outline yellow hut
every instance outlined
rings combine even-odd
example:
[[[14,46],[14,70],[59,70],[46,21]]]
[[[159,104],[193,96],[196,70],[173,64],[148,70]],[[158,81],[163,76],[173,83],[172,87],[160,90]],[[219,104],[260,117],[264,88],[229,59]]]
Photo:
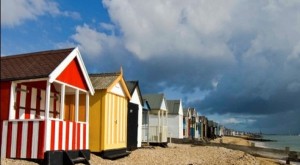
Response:
[[[119,73],[110,73],[94,74],[90,74],[90,78],[95,90],[95,95],[90,97],[90,123],[89,127],[90,129],[89,140],[90,148],[91,152],[95,152],[104,158],[113,159],[124,156],[128,155],[128,152],[126,151],[127,143],[127,112],[128,100],[130,99],[130,95],[123,77],[122,68]]]

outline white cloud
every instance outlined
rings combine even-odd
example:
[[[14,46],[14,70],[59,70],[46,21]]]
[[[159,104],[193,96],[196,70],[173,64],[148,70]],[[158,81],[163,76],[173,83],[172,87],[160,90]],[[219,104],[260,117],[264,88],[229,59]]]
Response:
[[[228,24],[231,19],[231,9],[234,7],[235,1],[183,1],[179,0],[175,1],[163,1],[155,0],[146,2],[137,0],[132,1],[124,0],[104,0],[103,3],[107,7],[112,20],[119,26],[124,36],[125,47],[131,52],[143,60],[153,56],[170,55],[170,54],[186,56],[198,56],[206,58],[212,57],[217,58],[232,60],[232,55],[225,43],[227,39],[226,30],[224,27]]]
[[[100,25],[103,29],[108,30],[113,32],[115,30],[115,26],[111,24],[105,23],[100,23]]]
[[[13,27],[22,24],[24,21],[29,20],[35,20],[40,16],[47,14],[51,14],[51,15],[55,16],[59,15],[73,18],[74,19],[80,19],[80,14],[76,12],[64,11],[59,10],[59,6],[56,2],[43,0],[1,0],[1,25],[8,27]]]
[[[88,56],[93,57],[98,56],[102,53],[104,49],[113,48],[115,47],[118,41],[113,35],[109,36],[104,33],[99,32],[95,29],[92,28],[85,24],[82,26],[77,26],[76,29],[76,34],[72,35],[71,38],[73,40],[77,43],[78,43],[81,50],[85,52]]]

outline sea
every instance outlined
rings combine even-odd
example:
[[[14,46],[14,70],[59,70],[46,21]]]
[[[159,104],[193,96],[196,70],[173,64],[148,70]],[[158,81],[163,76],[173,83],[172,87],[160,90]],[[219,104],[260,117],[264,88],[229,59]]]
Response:
[[[263,139],[275,140],[276,141],[264,142],[259,142],[255,141],[255,146],[260,147],[268,148],[279,149],[285,150],[286,146],[287,148],[288,146],[290,151],[295,151],[300,152],[300,135],[263,135]]]

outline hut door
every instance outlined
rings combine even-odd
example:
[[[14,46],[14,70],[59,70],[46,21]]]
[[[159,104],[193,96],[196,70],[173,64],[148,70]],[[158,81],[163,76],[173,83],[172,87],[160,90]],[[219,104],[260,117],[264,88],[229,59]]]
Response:
[[[128,106],[128,112],[127,129],[127,149],[129,150],[136,149],[137,147],[137,138],[138,120],[138,114],[139,106],[137,104],[129,103]]]

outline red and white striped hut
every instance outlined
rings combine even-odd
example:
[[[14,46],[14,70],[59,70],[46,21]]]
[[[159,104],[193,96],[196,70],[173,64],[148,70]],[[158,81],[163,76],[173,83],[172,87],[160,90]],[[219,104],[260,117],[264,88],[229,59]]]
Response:
[[[47,164],[61,164],[65,161],[77,160],[90,157],[88,136],[89,134],[89,94],[94,95],[94,90],[79,51],[77,47],[69,49],[55,50],[1,57],[1,86],[0,137],[1,157],[12,158],[38,159],[42,160]]]

